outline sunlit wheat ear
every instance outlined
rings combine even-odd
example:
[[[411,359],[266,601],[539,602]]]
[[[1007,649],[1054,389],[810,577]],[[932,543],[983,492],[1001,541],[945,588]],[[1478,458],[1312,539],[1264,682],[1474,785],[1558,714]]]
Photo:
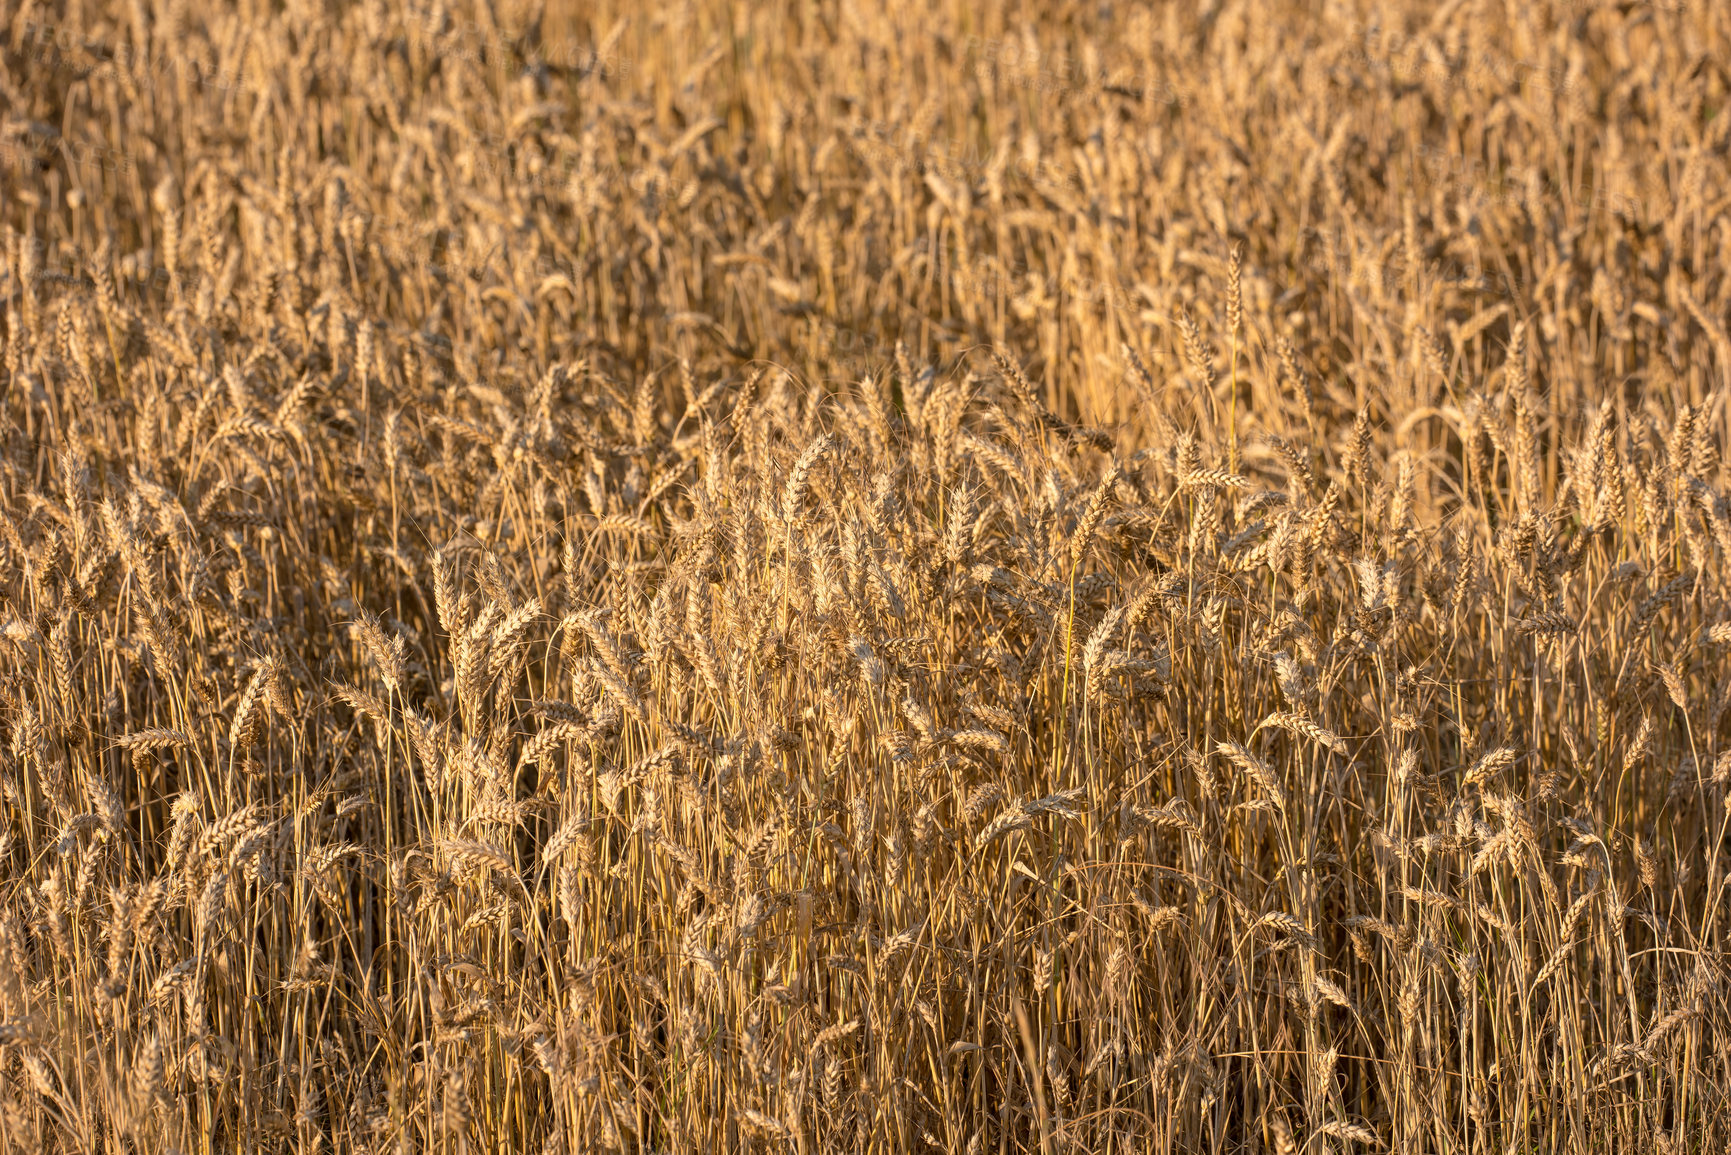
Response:
[[[1208,345],[1199,326],[1189,312],[1185,311],[1179,315],[1179,327],[1183,342],[1183,353],[1187,366],[1204,387],[1211,390],[1215,377],[1213,362],[1213,351]]]
[[[1347,754],[1348,747],[1344,739],[1323,728],[1303,714],[1281,711],[1269,714],[1257,727],[1273,727],[1307,739],[1338,754]]]
[[[1262,791],[1277,808],[1286,809],[1286,794],[1274,772],[1261,760],[1237,743],[1223,742],[1217,746],[1217,751],[1245,773]]]

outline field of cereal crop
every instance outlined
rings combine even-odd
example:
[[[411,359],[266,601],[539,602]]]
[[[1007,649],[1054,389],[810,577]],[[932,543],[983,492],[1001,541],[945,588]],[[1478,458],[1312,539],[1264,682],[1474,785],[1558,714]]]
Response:
[[[567,1152],[1304,1153],[1723,1152],[1731,1142],[1731,845],[1731,422],[1731,7],[1709,1],[1049,3],[685,0],[681,3],[0,1],[0,1148],[64,1153]]]

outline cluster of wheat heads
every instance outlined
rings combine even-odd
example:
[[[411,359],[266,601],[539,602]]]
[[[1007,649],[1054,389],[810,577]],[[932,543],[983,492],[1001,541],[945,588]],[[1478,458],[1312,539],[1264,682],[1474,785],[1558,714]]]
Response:
[[[1233,2],[1148,8],[698,4],[565,26],[533,5],[0,6],[0,226],[0,1145],[24,1151],[948,1151],[959,1152],[1723,1150],[1731,1137],[1725,964],[1731,619],[1728,613],[1726,14],[1714,4],[1305,6]]]

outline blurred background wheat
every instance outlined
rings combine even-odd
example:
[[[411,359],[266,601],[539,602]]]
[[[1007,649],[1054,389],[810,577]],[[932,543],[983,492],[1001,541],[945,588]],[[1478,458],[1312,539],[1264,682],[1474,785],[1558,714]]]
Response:
[[[0,1],[0,339],[0,1138],[26,1152],[1341,1152],[1716,1151],[1731,1143],[1725,927],[1731,694],[1727,445],[1731,10],[1715,2],[1066,4],[602,3],[559,14],[536,4],[5,3]]]

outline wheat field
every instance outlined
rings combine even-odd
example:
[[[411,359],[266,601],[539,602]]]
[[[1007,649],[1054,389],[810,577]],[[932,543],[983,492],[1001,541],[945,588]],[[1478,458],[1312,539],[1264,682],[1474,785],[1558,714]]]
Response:
[[[1731,9],[1712,0],[972,5],[961,0],[627,3],[0,1],[0,738],[0,1136],[7,1151],[74,1153],[565,1152],[1336,1153],[1723,1152],[1731,1142],[1730,864]]]

